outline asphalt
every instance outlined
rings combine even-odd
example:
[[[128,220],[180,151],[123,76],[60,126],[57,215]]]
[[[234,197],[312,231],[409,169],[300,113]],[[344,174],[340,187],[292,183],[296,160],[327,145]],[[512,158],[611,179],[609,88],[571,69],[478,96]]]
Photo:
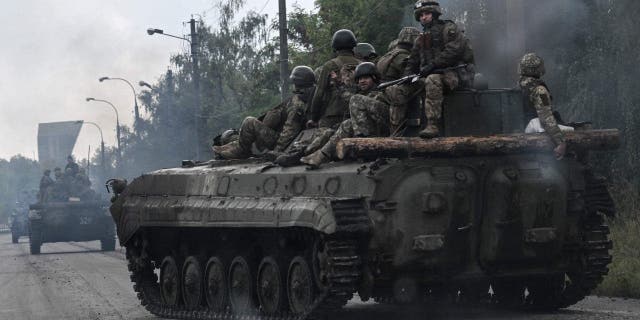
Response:
[[[0,234],[0,319],[158,319],[147,312],[139,303],[130,283],[122,248],[106,253],[99,251],[99,242],[43,244],[41,255],[29,255],[28,238],[22,237],[19,244],[11,244],[10,234]],[[640,319],[640,301],[591,296],[571,308],[552,313],[529,313],[521,311],[507,311],[484,307],[447,307],[439,305],[416,307],[400,307],[353,300],[332,319],[339,320],[369,320],[476,319],[561,319]]]

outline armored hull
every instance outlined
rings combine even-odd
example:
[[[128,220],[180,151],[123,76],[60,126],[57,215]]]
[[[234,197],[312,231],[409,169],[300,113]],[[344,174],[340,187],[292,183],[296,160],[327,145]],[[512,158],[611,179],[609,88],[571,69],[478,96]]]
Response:
[[[559,161],[547,153],[527,152],[511,154],[354,161],[335,162],[312,171],[302,166],[285,168],[258,161],[231,162],[214,161],[191,167],[161,170],[140,176],[126,187],[120,186],[111,209],[122,245],[126,247],[132,279],[143,305],[155,315],[174,318],[241,317],[247,315],[303,318],[311,314],[329,313],[341,307],[358,291],[360,298],[399,303],[419,302],[428,295],[468,300],[484,299],[492,285],[495,302],[511,305],[517,304],[548,308],[564,307],[579,301],[593,289],[607,272],[611,244],[602,214],[613,214],[613,205],[602,180],[595,178],[588,168],[574,157]]]
[[[115,226],[108,214],[106,202],[97,201],[72,201],[68,202],[48,202],[31,205],[29,213],[30,249],[32,254],[40,254],[41,244],[53,242],[79,242],[100,240],[102,251],[111,251],[115,249]]]

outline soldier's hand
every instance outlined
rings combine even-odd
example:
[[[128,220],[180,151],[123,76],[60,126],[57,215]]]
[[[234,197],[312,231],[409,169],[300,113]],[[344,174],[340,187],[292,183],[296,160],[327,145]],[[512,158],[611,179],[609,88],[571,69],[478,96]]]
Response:
[[[554,153],[557,160],[562,160],[564,157],[566,153],[567,146],[565,142],[562,143],[561,143],[554,149]]]
[[[307,121],[306,125],[307,129],[317,128],[315,127],[317,127],[317,123],[315,121],[311,120]]]

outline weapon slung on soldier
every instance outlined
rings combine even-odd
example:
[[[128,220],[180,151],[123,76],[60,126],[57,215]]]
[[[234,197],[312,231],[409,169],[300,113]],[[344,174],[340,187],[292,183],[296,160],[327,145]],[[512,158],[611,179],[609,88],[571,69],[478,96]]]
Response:
[[[378,90],[382,90],[386,88],[391,86],[400,84],[413,83],[423,76],[417,74],[413,74],[401,78],[396,80],[391,81],[382,83],[377,87]],[[449,71],[461,69],[466,68],[468,64],[462,64],[457,66],[445,68],[434,69],[430,74],[440,74]]]

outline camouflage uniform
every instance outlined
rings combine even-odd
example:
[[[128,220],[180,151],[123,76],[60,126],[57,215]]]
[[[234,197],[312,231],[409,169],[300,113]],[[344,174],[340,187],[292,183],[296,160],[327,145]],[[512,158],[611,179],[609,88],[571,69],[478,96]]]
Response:
[[[311,120],[318,123],[318,127],[336,127],[342,122],[348,107],[348,101],[343,100],[338,93],[338,88],[341,84],[341,80],[335,80],[331,78],[332,73],[338,74],[343,73],[345,68],[355,68],[361,61],[354,56],[353,48],[356,46],[357,42],[351,31],[345,30],[339,30],[334,35],[333,44],[332,44],[337,56],[321,66],[319,75],[317,78],[318,82],[317,89],[311,103]],[[336,37],[349,33],[352,38],[336,46]]]
[[[345,138],[358,137],[385,136],[389,134],[389,104],[387,95],[384,92],[376,91],[370,90],[363,92],[361,91],[355,94],[344,92],[343,97],[349,97],[349,106],[350,118],[343,121],[339,126],[335,133],[330,137],[328,142],[318,150],[308,156],[301,159],[301,162],[311,165],[318,165],[329,160],[335,156],[335,151],[338,141]],[[370,64],[371,68],[376,69],[372,63],[364,63],[360,65]],[[356,77],[358,77],[358,72],[356,69]],[[373,78],[377,81],[380,77]]]
[[[45,202],[50,188],[54,183],[54,182],[49,175],[50,174],[50,170],[46,169],[40,181],[39,188],[39,201],[41,202]]]
[[[545,74],[544,63],[541,58],[534,54],[530,53],[524,56],[521,61],[519,67],[519,73],[521,77],[519,81],[520,88],[522,89],[525,100],[525,112],[524,127],[528,124],[531,119],[538,118],[544,130],[550,135],[556,146],[565,142],[564,136],[553,113],[552,106],[552,97],[544,81],[540,77]]]
[[[405,74],[420,74],[427,77],[421,83],[425,91],[425,113],[427,120],[427,128],[420,133],[423,138],[438,136],[438,127],[442,113],[442,105],[445,91],[451,91],[461,86],[470,86],[474,73],[473,69],[474,57],[469,41],[453,21],[438,19],[441,13],[439,3],[432,1],[418,1],[414,12],[417,21],[423,12],[431,12],[434,16],[433,22],[423,26],[424,31],[416,41],[409,57]],[[442,74],[431,74],[433,70],[453,67],[460,64],[468,64],[466,70],[447,71]]]
[[[299,133],[303,129],[307,107],[307,103],[303,99],[300,94],[296,94],[283,103],[268,111],[261,120],[254,117],[247,117],[243,122],[239,131],[239,135],[236,141],[231,142],[231,149],[238,150],[241,152],[224,152],[225,146],[219,147],[214,147],[214,151],[220,154],[227,159],[240,158],[246,158],[251,155],[252,145],[261,150],[274,150],[278,152],[283,151]]]
[[[382,82],[392,81],[401,78],[404,74],[406,69],[407,61],[410,55],[414,42],[420,33],[418,29],[411,27],[405,27],[400,32],[395,42],[394,48],[380,58],[377,64],[377,68],[381,75]],[[410,86],[392,86],[386,89],[390,102],[390,124],[392,132],[396,131],[402,124],[406,117],[408,101],[414,97],[410,91]]]

